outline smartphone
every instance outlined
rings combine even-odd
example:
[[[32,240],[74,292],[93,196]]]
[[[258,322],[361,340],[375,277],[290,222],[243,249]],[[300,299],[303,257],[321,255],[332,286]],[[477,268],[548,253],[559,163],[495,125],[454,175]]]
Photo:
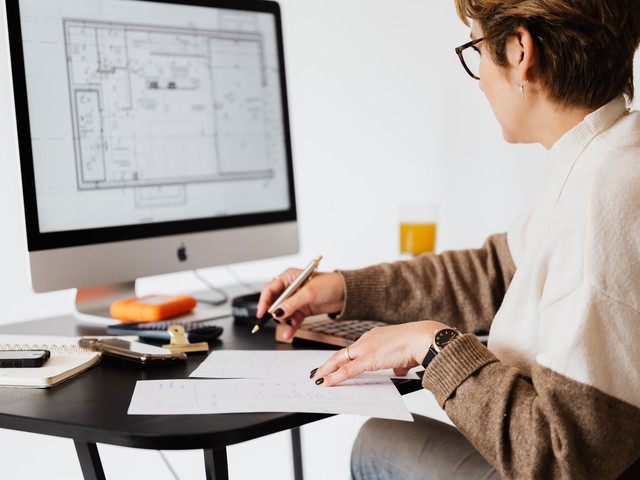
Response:
[[[89,349],[99,351],[106,355],[133,361],[138,363],[147,364],[179,360],[186,360],[186,353],[175,353],[163,348],[138,342],[128,341],[116,338],[104,339],[84,338],[79,340],[79,345]]]
[[[5,368],[24,368],[41,367],[50,357],[50,350],[4,350],[0,352],[0,367]]]

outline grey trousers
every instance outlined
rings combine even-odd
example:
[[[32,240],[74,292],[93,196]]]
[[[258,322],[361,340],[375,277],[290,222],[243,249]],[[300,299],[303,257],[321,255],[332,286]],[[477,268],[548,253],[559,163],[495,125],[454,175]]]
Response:
[[[358,480],[409,480],[426,479],[433,480],[484,479],[499,480],[500,476],[457,429],[448,424],[426,417],[414,415],[414,423],[380,419],[371,419],[363,425],[354,444],[351,460],[351,470],[352,478]]]

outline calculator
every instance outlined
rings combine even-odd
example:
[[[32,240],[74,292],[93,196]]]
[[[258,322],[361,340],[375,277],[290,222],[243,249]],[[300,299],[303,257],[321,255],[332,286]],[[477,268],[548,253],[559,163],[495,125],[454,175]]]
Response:
[[[136,335],[142,339],[167,341],[171,339],[171,336],[167,330],[171,325],[181,325],[185,330],[185,334],[190,343],[207,342],[217,338],[223,333],[223,328],[219,325],[215,324],[215,320],[209,320],[166,320],[150,322],[131,322],[108,326],[106,331],[110,334],[119,335]]]
[[[325,314],[305,319],[299,329],[295,333],[293,337],[343,347],[347,347],[356,341],[361,335],[375,327],[390,325],[382,321],[346,320],[338,321],[331,319]]]

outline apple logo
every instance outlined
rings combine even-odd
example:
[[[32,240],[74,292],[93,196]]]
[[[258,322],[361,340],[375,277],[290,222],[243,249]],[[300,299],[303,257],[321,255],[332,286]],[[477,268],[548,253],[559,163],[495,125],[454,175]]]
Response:
[[[177,255],[180,262],[183,262],[187,260],[187,252],[184,243],[182,243],[177,250]]]

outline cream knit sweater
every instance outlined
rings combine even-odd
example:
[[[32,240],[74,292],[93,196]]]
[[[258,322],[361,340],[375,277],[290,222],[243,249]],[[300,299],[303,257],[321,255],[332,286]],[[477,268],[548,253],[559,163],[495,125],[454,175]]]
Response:
[[[623,98],[618,98],[590,115],[580,124],[560,139],[552,149],[553,173],[548,187],[534,208],[516,221],[508,233],[508,245],[517,270],[503,303],[492,324],[489,348],[502,361],[518,367],[524,375],[531,376],[531,366],[534,362],[579,382],[595,387],[604,392],[640,408],[640,112],[625,113],[626,105]]]
[[[396,323],[432,318],[468,332],[490,329],[489,349],[470,334],[452,342],[431,362],[424,375],[423,386],[431,391],[453,422],[505,479],[591,479],[640,478],[640,113],[625,114],[625,101],[619,97],[595,112],[560,139],[552,149],[554,173],[537,205],[518,219],[508,233],[491,236],[480,249],[421,256],[411,261],[377,265],[354,271],[341,271],[346,287],[346,304],[339,318],[379,319]]]

